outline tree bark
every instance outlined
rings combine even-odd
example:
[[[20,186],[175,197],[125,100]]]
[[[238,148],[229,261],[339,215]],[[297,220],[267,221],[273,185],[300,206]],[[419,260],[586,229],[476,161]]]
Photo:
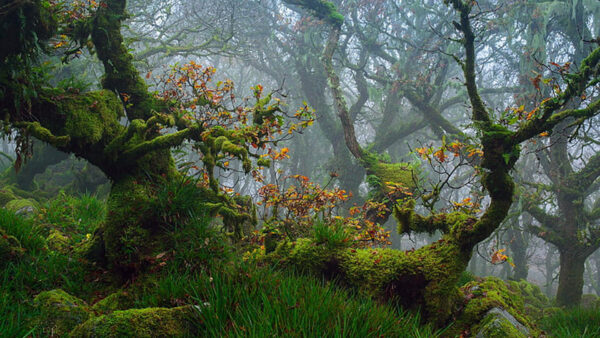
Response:
[[[585,258],[578,255],[577,250],[573,250],[570,248],[559,249],[560,253],[560,267],[559,284],[556,299],[559,306],[572,307],[578,306],[580,304],[582,293],[584,280]]]
[[[526,280],[528,275],[527,256],[527,243],[525,239],[526,233],[512,229],[508,232],[510,243],[510,248],[512,252],[513,258],[513,262],[515,265],[511,279],[517,280]]]

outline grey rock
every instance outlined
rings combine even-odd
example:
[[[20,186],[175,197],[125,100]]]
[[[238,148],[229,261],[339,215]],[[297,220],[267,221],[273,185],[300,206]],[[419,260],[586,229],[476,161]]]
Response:
[[[496,307],[487,311],[482,321],[483,325],[481,326],[476,334],[476,338],[509,337],[527,337],[529,334],[529,329],[522,324],[517,320],[510,313],[503,309],[498,307]]]

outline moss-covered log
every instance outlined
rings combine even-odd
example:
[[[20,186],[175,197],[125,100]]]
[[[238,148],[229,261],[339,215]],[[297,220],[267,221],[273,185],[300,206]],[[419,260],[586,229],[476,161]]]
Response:
[[[461,273],[466,267],[471,256],[471,251],[462,249],[458,243],[449,236],[444,236],[441,240],[417,250],[404,252],[391,249],[362,249],[344,248],[332,249],[323,243],[317,243],[309,239],[300,239],[294,243],[283,242],[274,251],[263,258],[268,261],[295,267],[338,279],[342,282],[370,295],[386,301],[394,301],[409,309],[421,309],[427,320],[443,325],[455,309],[456,303],[460,299],[456,283]]]

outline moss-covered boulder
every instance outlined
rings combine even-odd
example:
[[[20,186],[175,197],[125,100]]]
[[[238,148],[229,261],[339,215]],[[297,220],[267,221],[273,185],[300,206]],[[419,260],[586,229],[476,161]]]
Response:
[[[496,277],[488,277],[477,281],[469,282],[461,288],[464,298],[462,309],[457,314],[457,318],[454,324],[450,329],[449,335],[459,335],[466,332],[473,334],[479,337],[526,337],[539,335],[539,331],[525,310],[525,305],[520,288],[512,290],[507,283]]]
[[[119,310],[123,310],[130,309],[133,305],[134,301],[132,296],[128,293],[123,291],[119,291],[111,294],[106,297],[95,304],[92,308],[95,313],[102,314],[107,314]]]
[[[133,309],[122,311],[115,311],[109,314],[93,318],[80,325],[70,333],[70,337],[172,337],[195,336],[196,334],[194,327],[200,321],[195,316],[195,309],[191,306],[183,306],[185,307],[167,308],[155,308]]]
[[[22,256],[24,251],[18,239],[13,236],[8,235],[1,227],[0,229],[0,266],[1,268],[4,264]]]
[[[49,236],[46,238],[47,244],[49,249],[63,253],[68,253],[71,249],[71,244],[70,239],[61,232],[55,229],[51,229]]]
[[[529,330],[512,316],[511,314],[504,310],[499,308],[493,308],[487,312],[485,316],[477,326],[477,332],[473,335],[477,338],[525,338],[529,337]]]
[[[14,199],[6,203],[4,207],[9,210],[13,211],[17,214],[30,214],[35,212],[38,208],[37,203],[30,199]]]
[[[69,333],[73,328],[89,319],[91,315],[88,307],[84,301],[68,294],[64,290],[56,289],[57,290],[46,291],[39,294],[34,300],[34,305],[39,309],[40,313],[34,324],[39,327],[44,335],[63,336]]]

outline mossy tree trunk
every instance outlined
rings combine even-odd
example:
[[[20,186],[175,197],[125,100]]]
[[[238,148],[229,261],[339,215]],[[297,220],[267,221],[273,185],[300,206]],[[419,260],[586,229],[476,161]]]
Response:
[[[176,179],[178,175],[170,153],[166,151],[155,151],[147,154],[134,165],[133,171],[113,180],[107,206],[107,217],[103,226],[97,234],[101,236],[104,243],[106,259],[124,276],[138,271],[146,258],[155,250],[164,246],[157,242],[164,238],[160,234],[167,230],[159,223],[149,207],[156,196],[157,183]]]
[[[88,257],[107,263],[111,268],[125,276],[140,268],[146,255],[151,251],[164,228],[158,226],[148,213],[148,203],[156,195],[156,182],[167,182],[180,178],[169,149],[188,139],[199,139],[201,126],[174,121],[165,104],[150,94],[144,82],[132,64],[133,57],[127,50],[120,31],[122,22],[126,17],[126,0],[106,0],[101,3],[97,11],[85,26],[88,30],[95,51],[104,66],[105,72],[102,82],[103,90],[82,93],[54,88],[40,87],[36,89],[38,96],[20,107],[13,103],[18,97],[18,92],[10,91],[13,87],[3,85],[5,98],[0,103],[0,111],[6,116],[7,122],[24,136],[36,138],[49,144],[66,153],[73,153],[100,168],[112,182],[108,203],[108,213],[106,221],[96,232],[88,245],[82,248]],[[176,128],[176,133],[162,134],[159,130],[160,125]],[[126,116],[129,125],[124,126],[120,122]],[[2,67],[7,67],[7,59],[3,59]]]

